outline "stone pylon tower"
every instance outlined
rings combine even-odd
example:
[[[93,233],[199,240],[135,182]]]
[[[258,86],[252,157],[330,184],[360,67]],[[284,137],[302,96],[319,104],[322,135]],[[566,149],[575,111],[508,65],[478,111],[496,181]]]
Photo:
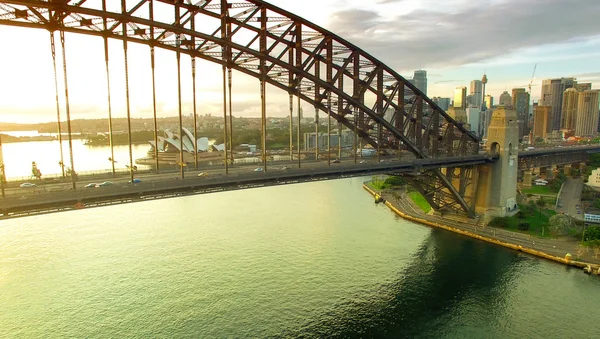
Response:
[[[476,213],[484,217],[487,222],[497,216],[505,216],[514,214],[517,210],[517,188],[518,148],[518,135],[519,131],[516,111],[507,107],[500,106],[493,112],[488,132],[486,151],[491,154],[499,154],[499,160],[491,164],[479,167],[479,174],[475,207]]]

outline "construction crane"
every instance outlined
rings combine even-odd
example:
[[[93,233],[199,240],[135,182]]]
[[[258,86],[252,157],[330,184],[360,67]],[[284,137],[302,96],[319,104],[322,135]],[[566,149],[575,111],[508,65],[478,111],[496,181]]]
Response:
[[[534,65],[532,77],[528,86],[529,95],[531,96],[531,89],[533,81],[534,81],[536,69],[537,67],[537,63]]]

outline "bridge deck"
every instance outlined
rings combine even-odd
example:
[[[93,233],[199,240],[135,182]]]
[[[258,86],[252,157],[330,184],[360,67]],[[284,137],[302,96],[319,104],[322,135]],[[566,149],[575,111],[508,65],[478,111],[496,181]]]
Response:
[[[67,209],[72,209],[76,203],[81,202],[87,205],[92,206],[182,195],[214,192],[219,191],[304,182],[370,175],[375,174],[419,172],[434,168],[450,166],[474,166],[490,162],[495,160],[485,154],[460,157],[429,159],[414,159],[410,161],[393,161],[389,162],[357,164],[347,161],[327,167],[307,168],[291,168],[284,170],[273,168],[267,172],[255,172],[224,175],[212,175],[205,177],[171,178],[154,180],[158,176],[148,176],[140,183],[134,185],[126,184],[100,188],[41,192],[35,194],[6,196],[2,201],[0,212],[5,217],[13,217],[23,215],[42,213]],[[253,165],[245,167],[256,167]]]

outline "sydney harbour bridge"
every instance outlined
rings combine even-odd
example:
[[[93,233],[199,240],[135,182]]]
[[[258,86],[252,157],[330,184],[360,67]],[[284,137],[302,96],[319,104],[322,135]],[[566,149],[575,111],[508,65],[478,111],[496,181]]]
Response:
[[[71,115],[67,77],[69,69],[64,50],[69,47],[65,32],[100,37],[104,42],[105,75],[110,79],[109,55],[109,39],[121,41],[124,61],[126,111],[131,142],[130,81],[128,51],[130,44],[148,45],[153,90],[148,95],[153,105],[155,145],[158,137],[155,68],[155,49],[172,51],[177,63],[178,103],[179,127],[182,136],[182,77],[192,76],[194,131],[194,140],[198,140],[196,101],[196,59],[202,59],[222,66],[224,161],[226,174],[232,155],[232,92],[233,70],[253,77],[260,85],[261,141],[260,146],[265,173],[267,169],[266,131],[269,103],[266,88],[271,85],[289,95],[290,153],[296,152],[300,163],[301,117],[300,102],[313,106],[317,122],[320,116],[326,118],[330,143],[331,128],[352,130],[354,134],[355,152],[357,140],[371,146],[380,154],[396,154],[401,151],[410,152],[418,159],[435,160],[435,164],[408,178],[436,210],[455,210],[473,216],[473,197],[465,192],[473,189],[478,164],[495,162],[499,155],[479,152],[479,139],[460,122],[456,121],[417,88],[391,68],[368,53],[339,36],[300,17],[263,1],[255,0],[203,0],[199,1],[133,0],[110,1],[104,0],[26,0],[22,1],[0,1],[0,25],[42,29],[49,32],[56,84],[60,77],[64,79],[64,94],[56,86],[57,120],[66,119],[71,165],[74,171],[71,134]],[[107,81],[106,98],[108,105],[109,129],[112,133],[111,110],[111,82]],[[183,74],[181,67],[183,54],[191,60],[191,74]],[[59,95],[65,102],[65,112],[59,109]],[[58,57],[62,59],[62,70],[56,67]],[[130,141],[129,163],[133,164]],[[62,56],[56,52],[58,43],[61,47]]]

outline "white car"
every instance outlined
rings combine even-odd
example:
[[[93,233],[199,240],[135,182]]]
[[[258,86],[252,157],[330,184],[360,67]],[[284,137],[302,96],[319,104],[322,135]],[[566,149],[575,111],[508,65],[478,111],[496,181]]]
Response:
[[[36,187],[36,185],[32,183],[27,182],[20,184],[20,186],[18,187],[25,188],[29,188]]]
[[[263,168],[261,167],[259,167],[255,169],[254,168],[254,172],[263,172]]]

